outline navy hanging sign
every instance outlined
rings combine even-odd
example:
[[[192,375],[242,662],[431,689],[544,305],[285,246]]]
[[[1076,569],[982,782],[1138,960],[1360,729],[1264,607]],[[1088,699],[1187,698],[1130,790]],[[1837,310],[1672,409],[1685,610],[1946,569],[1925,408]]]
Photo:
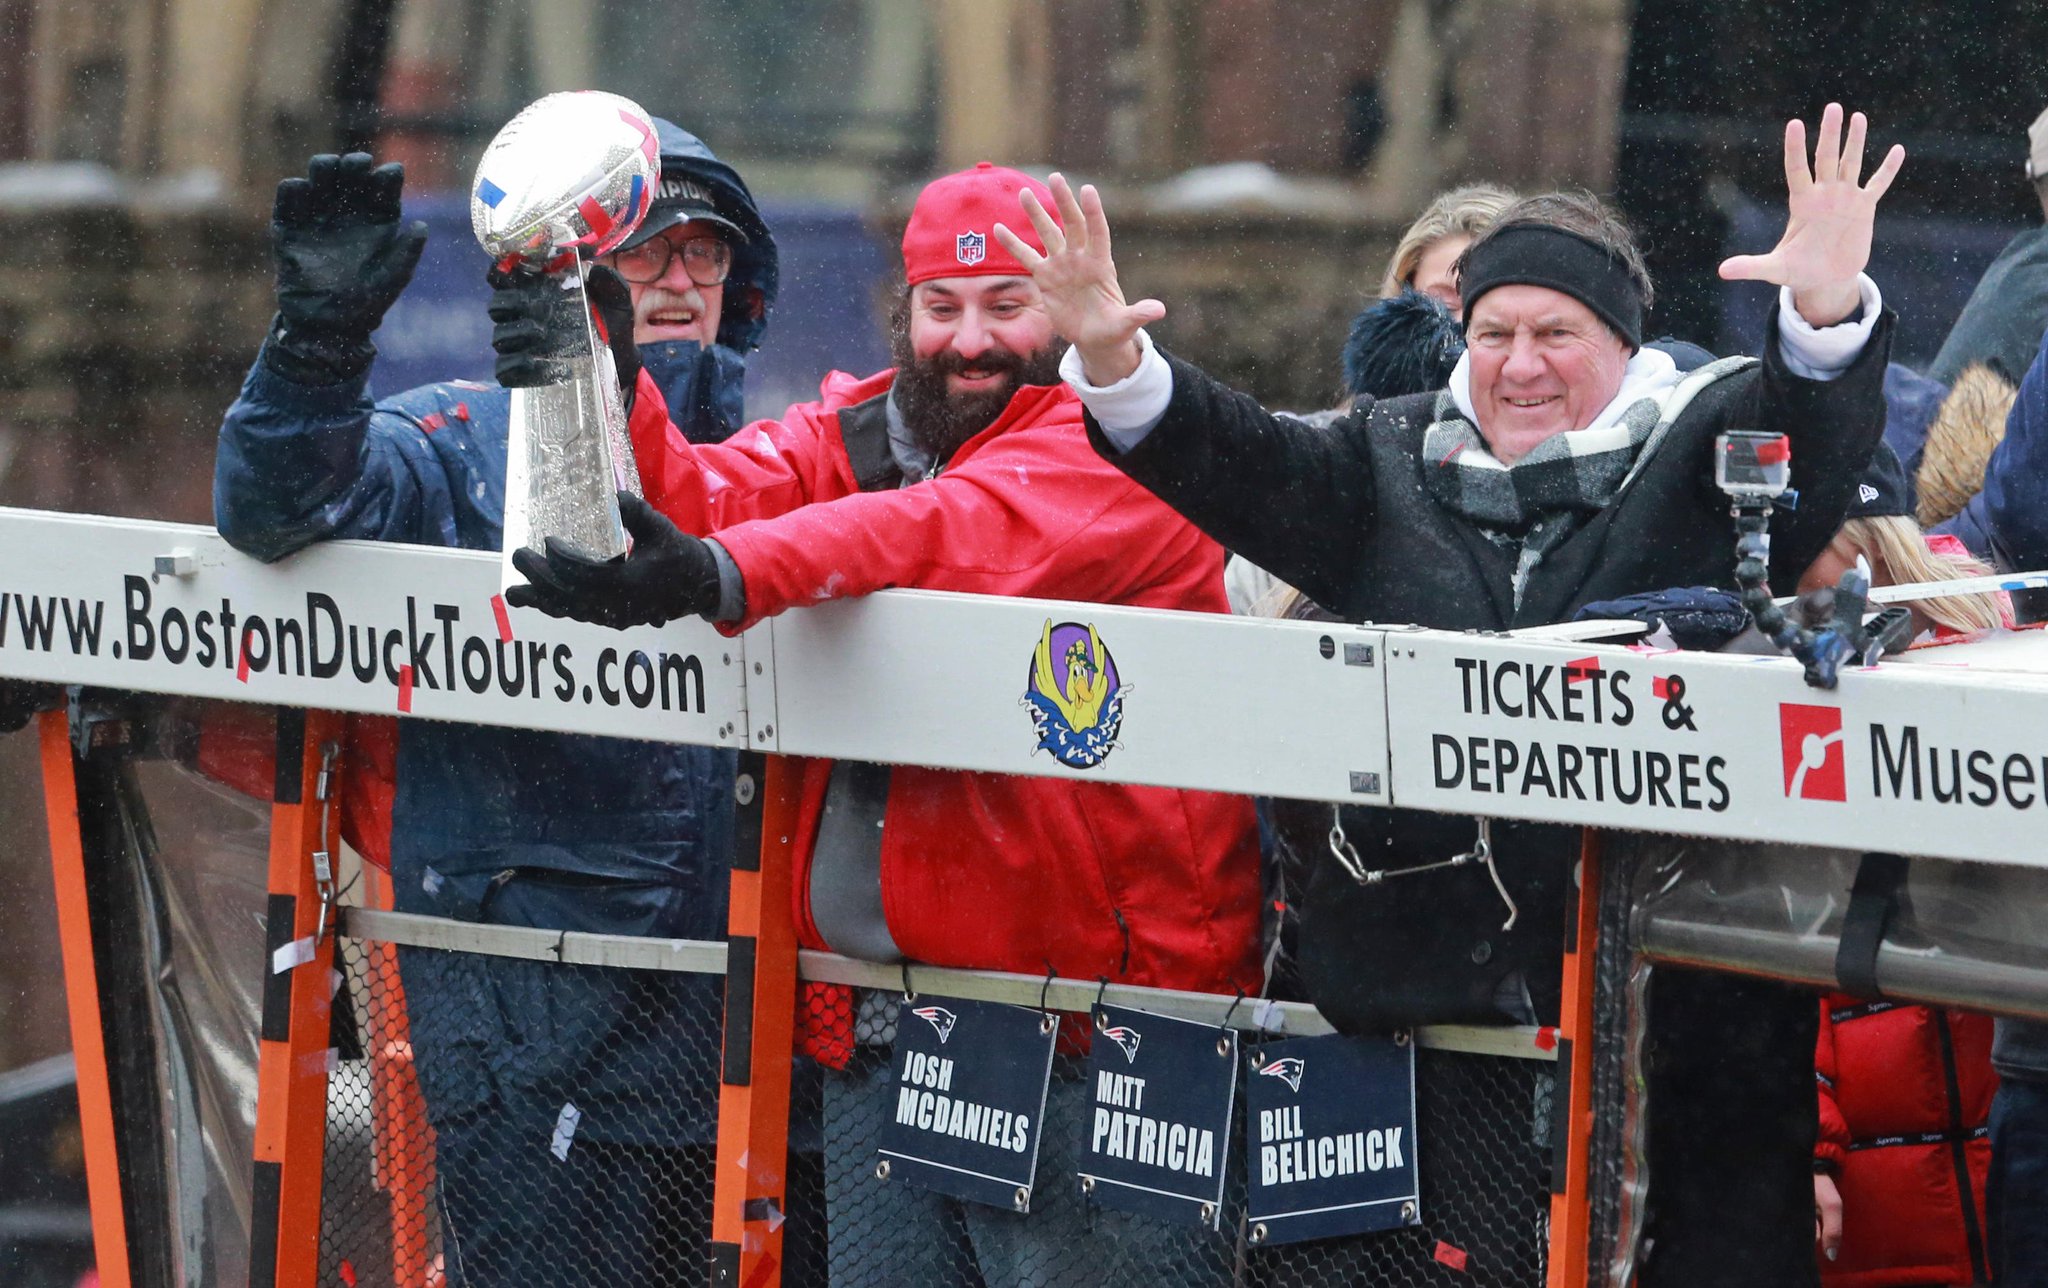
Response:
[[[902,1003],[892,1061],[891,1102],[881,1133],[877,1174],[969,1201],[1022,1212],[1029,1210],[1057,1026],[1047,1013],[1020,1007],[953,998],[921,996]]]
[[[1273,1244],[1391,1229],[1421,1222],[1416,1154],[1413,1046],[1405,1039],[1332,1035],[1271,1042],[1254,1054],[1247,1087],[1248,1222],[1253,1243]]]
[[[1238,1069],[1237,1031],[1124,1008],[1098,1006],[1089,1069],[1092,1097],[1080,1167],[1081,1187],[1103,1206],[1173,1221],[1192,1221],[1215,1230],[1219,1224]]]

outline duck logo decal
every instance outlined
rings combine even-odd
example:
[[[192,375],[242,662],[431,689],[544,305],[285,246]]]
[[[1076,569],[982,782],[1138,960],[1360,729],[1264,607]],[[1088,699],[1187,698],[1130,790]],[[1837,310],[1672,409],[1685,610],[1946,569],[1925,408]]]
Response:
[[[1125,693],[1114,661],[1092,625],[1047,619],[1033,656],[1023,703],[1030,709],[1038,739],[1037,748],[1050,752],[1061,764],[1082,770],[1100,764],[1117,745]]]

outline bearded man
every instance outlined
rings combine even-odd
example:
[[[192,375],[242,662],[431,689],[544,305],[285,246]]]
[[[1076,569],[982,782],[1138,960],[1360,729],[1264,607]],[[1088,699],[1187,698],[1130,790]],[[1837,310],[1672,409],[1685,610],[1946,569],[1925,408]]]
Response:
[[[514,557],[533,584],[508,591],[508,602],[619,627],[701,613],[731,632],[788,609],[897,586],[1226,613],[1220,548],[1089,448],[1078,399],[1058,380],[1059,340],[1032,277],[991,236],[998,219],[1020,222],[1019,190],[1049,191],[1018,172],[986,164],[931,182],[917,200],[902,241],[906,285],[892,327],[897,368],[865,378],[828,374],[819,400],[746,428],[722,446],[691,446],[659,416],[659,392],[642,380],[631,423],[647,503],[620,497],[636,546],[618,563],[588,561],[559,545]],[[815,762],[807,770],[795,847],[794,913],[803,945],[867,959],[1042,974],[1211,992],[1258,989],[1259,859],[1250,802],[1214,793],[895,766]],[[1088,1218],[1071,1183],[1040,1186],[1028,1216],[958,1203],[872,1179],[872,1123],[889,1095],[887,1047],[858,1045],[844,997],[837,1027],[812,1022],[814,1046],[843,1072],[827,1080],[826,1123],[833,1283],[1087,1284],[1158,1281],[1161,1267],[1200,1261],[1199,1235],[1105,1211]],[[1066,1175],[1084,1129],[1086,1085],[1064,1076],[1050,1089],[1039,1175]],[[533,331],[500,327],[500,352],[533,346]],[[863,1037],[894,1027],[870,1005]],[[510,298],[505,317],[544,311]],[[857,1204],[857,1233],[838,1228]]]

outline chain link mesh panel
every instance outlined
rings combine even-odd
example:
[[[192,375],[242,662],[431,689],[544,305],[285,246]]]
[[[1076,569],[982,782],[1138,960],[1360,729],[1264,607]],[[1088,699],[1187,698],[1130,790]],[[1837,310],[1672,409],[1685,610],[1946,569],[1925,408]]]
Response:
[[[663,970],[568,965],[344,938],[337,953],[336,1064],[330,1085],[320,1282],[357,1286],[593,1286],[695,1284],[706,1281],[715,1162],[724,977]],[[817,1206],[816,1127],[793,1123],[792,1205]],[[798,1237],[785,1253],[793,1263],[789,1282],[824,1280]],[[810,1095],[796,1097],[795,1116],[816,1115],[815,1077]]]
[[[339,942],[335,1069],[330,1087],[321,1258],[323,1284],[413,1286],[695,1284],[707,1280],[723,985],[721,976],[536,962],[349,938]],[[1423,1225],[1382,1234],[1261,1248],[1247,1239],[1241,1178],[1231,1182],[1220,1232],[1113,1212],[1082,1197],[1074,1177],[1086,1109],[1086,1059],[1063,1046],[1056,1064],[1032,1214],[1025,1216],[954,1202],[875,1175],[875,1147],[892,1097],[887,1078],[895,995],[810,985],[799,1025],[836,1069],[799,1059],[793,1082],[784,1285],[885,1285],[1534,1285],[1543,1281],[1553,1066],[1543,1061],[1423,1049],[1416,1054]],[[1229,1144],[1233,1179],[1242,1176],[1242,1135]]]
[[[1086,1110],[1086,1058],[1062,1050],[1055,1063],[1031,1214],[1024,1216],[946,1199],[876,1175],[876,1145],[894,1097],[887,1078],[895,1014],[892,995],[815,986],[805,993],[803,1026],[847,1061],[824,1075],[824,1142],[830,1282],[837,1288],[871,1285],[999,1286],[1122,1285],[1538,1285],[1544,1276],[1548,1213],[1549,1139],[1554,1068],[1550,1062],[1424,1049],[1417,1054],[1418,1131],[1424,1220],[1420,1226],[1386,1233],[1271,1247],[1252,1246],[1244,1222],[1242,1115],[1230,1146],[1233,1176],[1220,1232],[1112,1212],[1082,1198],[1074,1174]],[[793,1210],[793,1224],[816,1215]]]

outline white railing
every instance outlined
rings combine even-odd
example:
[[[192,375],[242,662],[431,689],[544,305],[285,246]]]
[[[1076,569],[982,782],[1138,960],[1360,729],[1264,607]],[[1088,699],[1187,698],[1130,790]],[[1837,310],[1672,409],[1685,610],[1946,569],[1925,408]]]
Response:
[[[731,639],[698,621],[618,632],[499,607],[495,555],[361,542],[329,542],[268,567],[233,552],[210,528],[0,509],[0,549],[19,552],[0,576],[0,676],[227,699],[1022,774],[1155,784],[1718,837],[1762,839],[2039,866],[2048,861],[2048,646],[2032,636],[1938,650],[1946,664],[1896,663],[1847,674],[1832,693],[1806,688],[1793,661],[1652,650],[1542,638],[1290,623],[1058,602],[897,591],[790,612]],[[1093,626],[1122,686],[1118,738],[1100,764],[1070,769],[1040,747],[1024,694],[1046,622]]]

